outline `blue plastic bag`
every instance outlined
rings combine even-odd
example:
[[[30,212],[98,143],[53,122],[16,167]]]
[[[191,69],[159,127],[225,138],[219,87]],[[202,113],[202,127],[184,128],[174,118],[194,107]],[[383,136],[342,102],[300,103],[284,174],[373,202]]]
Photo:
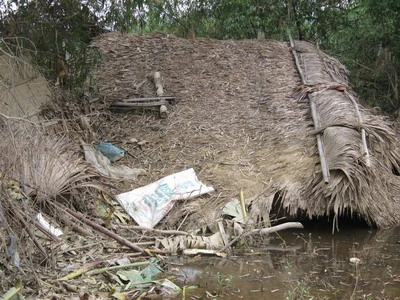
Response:
[[[95,145],[95,148],[99,151],[105,156],[112,162],[114,162],[124,157],[125,151],[115,146],[111,143],[105,142],[100,142],[99,144]]]

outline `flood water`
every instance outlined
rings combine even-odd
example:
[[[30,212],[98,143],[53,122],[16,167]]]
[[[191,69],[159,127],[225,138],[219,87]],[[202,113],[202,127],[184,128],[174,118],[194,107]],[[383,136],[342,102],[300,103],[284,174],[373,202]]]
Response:
[[[197,286],[197,289],[187,289],[185,299],[347,299],[400,299],[400,227],[388,230],[377,230],[365,228],[345,228],[332,235],[331,230],[286,230],[270,236],[268,241],[264,241],[265,246],[253,249],[243,246],[244,250],[238,251],[232,256],[228,258],[205,257],[181,258],[174,260],[171,271],[176,277],[174,281],[182,287]]]

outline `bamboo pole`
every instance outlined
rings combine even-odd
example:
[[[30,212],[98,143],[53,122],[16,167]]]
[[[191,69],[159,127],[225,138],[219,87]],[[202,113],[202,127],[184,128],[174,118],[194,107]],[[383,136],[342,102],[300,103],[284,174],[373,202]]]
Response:
[[[175,97],[171,96],[160,96],[162,97],[156,96],[158,97],[151,97],[133,98],[129,98],[120,100],[119,102],[123,102],[127,103],[132,102],[146,102],[153,101],[168,100],[172,102],[175,101]]]
[[[58,202],[54,202],[53,204],[59,208],[60,208],[68,214],[88,225],[97,231],[102,233],[115,240],[122,245],[126,246],[135,251],[143,254],[147,253],[141,248],[122,237],[109,230],[94,222],[86,218],[80,213],[74,211],[68,208],[62,204]]]
[[[163,85],[162,87],[161,78],[160,72],[155,72],[154,75],[154,81],[156,89],[156,93],[158,97],[162,97],[164,94]]]
[[[230,242],[218,251],[219,252],[223,252],[230,247],[241,238],[257,234],[265,234],[265,235],[284,230],[291,228],[300,228],[300,229],[304,228],[302,224],[299,222],[288,222],[286,223],[285,223],[270,227],[266,228],[254,229],[243,233],[235,238]]]
[[[144,103],[146,102],[135,102],[137,103],[131,102],[116,102],[112,104],[112,107],[148,107],[166,105],[167,103],[167,101],[163,100],[159,100],[159,101]]]
[[[321,134],[319,132],[317,135],[317,146],[319,154],[321,166],[322,175],[325,183],[329,183],[330,174],[328,164],[327,164],[325,152]],[[309,104],[311,109],[311,113],[314,125],[316,129],[320,128],[321,126],[318,113],[316,104],[313,98],[310,94],[306,94],[309,100]],[[297,68],[303,84],[306,85],[307,83],[303,73],[301,69],[298,57],[295,48],[295,44],[289,32],[288,34],[289,36],[291,49],[295,62]]]
[[[162,87],[161,78],[160,72],[155,72],[154,75],[154,81],[156,89],[156,93],[158,97],[162,97],[164,94],[163,85]],[[166,105],[165,104],[161,104],[159,112],[160,112],[160,117],[163,118],[167,118],[168,116],[168,110]]]
[[[368,148],[366,138],[366,133],[365,128],[361,127],[361,132],[362,146],[363,150],[362,151],[363,157],[365,157],[365,162],[367,167],[371,167],[371,162]],[[355,111],[358,123],[362,126],[363,121],[359,110],[358,104],[352,95],[346,90],[345,89],[344,93],[351,101],[355,107]]]

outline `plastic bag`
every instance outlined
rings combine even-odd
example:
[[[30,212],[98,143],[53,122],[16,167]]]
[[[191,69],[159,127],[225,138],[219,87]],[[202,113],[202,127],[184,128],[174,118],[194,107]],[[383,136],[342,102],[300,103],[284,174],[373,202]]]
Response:
[[[127,212],[140,226],[152,228],[168,213],[173,206],[175,200],[192,198],[207,193],[213,192],[214,189],[205,185],[199,181],[193,168],[187,170],[167,176],[151,184],[116,196],[117,199]]]

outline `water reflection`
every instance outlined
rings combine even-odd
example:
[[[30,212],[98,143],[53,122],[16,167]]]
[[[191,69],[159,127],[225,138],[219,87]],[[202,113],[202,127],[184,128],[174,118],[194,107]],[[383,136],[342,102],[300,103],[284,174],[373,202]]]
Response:
[[[196,297],[209,297],[233,299],[389,299],[400,298],[400,269],[399,265],[400,235],[400,228],[387,230],[353,229],[348,228],[332,235],[330,231],[287,231],[271,236],[268,241],[261,241],[259,247],[251,250],[236,250],[236,256],[224,259],[212,257],[176,258],[171,265],[171,273],[176,276],[176,282],[183,286],[196,285],[200,287],[191,293]],[[359,263],[351,263],[350,258],[356,258]]]

